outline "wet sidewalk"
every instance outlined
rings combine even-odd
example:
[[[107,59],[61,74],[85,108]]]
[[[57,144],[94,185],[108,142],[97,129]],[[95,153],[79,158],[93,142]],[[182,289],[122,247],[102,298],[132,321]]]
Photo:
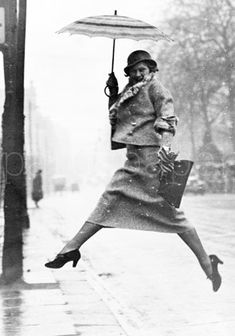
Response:
[[[233,336],[235,328],[235,320],[234,316],[235,302],[234,280],[235,276],[234,240],[235,196],[227,197],[218,196],[188,199],[185,204],[190,211],[191,219],[195,218],[198,223],[198,228],[209,252],[217,252],[225,262],[221,270],[224,279],[220,292],[214,293],[209,282],[199,268],[190,251],[173,235],[156,235],[129,230],[106,230],[98,234],[82,248],[82,259],[74,269],[69,262],[60,270],[52,270],[44,267],[44,263],[54,257],[85,217],[90,210],[85,203],[92,198],[90,194],[69,195],[45,200],[40,209],[30,209],[31,228],[24,233],[24,283],[9,287],[0,287],[0,336],[9,336],[119,336]]]
[[[65,265],[62,272],[45,268],[44,264],[51,255],[55,254],[58,248],[57,244],[62,243],[58,239],[42,221],[42,211],[40,208],[41,214],[30,209],[31,227],[25,232],[24,243],[24,281],[10,286],[4,286],[0,288],[0,336],[73,336],[77,335],[82,336],[124,336],[128,334],[124,326],[121,325],[118,319],[105,302],[107,298],[103,293],[101,294],[102,289],[96,280],[94,274],[88,269],[83,261],[79,262],[79,266],[75,269],[71,267],[71,263]],[[47,219],[50,219],[47,213]]]

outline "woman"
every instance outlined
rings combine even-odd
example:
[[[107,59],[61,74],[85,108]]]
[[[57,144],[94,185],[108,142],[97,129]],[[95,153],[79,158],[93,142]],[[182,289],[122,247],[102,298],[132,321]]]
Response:
[[[213,290],[217,291],[221,284],[221,277],[218,271],[218,263],[223,263],[217,256],[213,255],[208,256],[203,247],[195,229],[185,218],[182,213],[178,211],[161,197],[158,193],[160,181],[163,176],[173,169],[173,162],[177,155],[170,150],[171,142],[176,130],[177,119],[174,114],[173,101],[171,94],[163,86],[156,77],[157,64],[151,57],[149,53],[143,50],[138,50],[131,53],[128,58],[127,65],[124,70],[126,75],[130,80],[122,92],[118,95],[118,84],[114,74],[111,74],[107,83],[110,92],[109,109],[110,122],[112,126],[112,149],[127,147],[127,159],[123,168],[117,170],[91,215],[73,239],[69,241],[53,261],[46,263],[45,267],[59,268],[71,260],[74,268],[80,258],[79,248],[92,236],[102,228],[107,227],[127,228],[132,229],[177,233],[180,237],[190,248],[197,258],[204,272],[212,282]]]
[[[43,198],[42,181],[42,171],[43,170],[39,169],[36,174],[34,178],[33,177],[32,190],[32,199],[35,203],[35,205],[37,208],[39,207],[38,202]]]

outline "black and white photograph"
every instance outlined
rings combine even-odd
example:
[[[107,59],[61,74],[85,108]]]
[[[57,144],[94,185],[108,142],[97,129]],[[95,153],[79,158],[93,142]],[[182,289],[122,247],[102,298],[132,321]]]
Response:
[[[102,0],[0,0],[0,206],[0,336],[233,336],[235,332],[235,121],[235,0]]]

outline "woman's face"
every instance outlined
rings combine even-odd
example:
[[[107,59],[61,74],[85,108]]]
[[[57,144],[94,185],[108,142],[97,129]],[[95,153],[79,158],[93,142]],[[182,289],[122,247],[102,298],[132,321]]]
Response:
[[[139,63],[138,63],[129,70],[129,74],[130,82],[132,83],[136,83],[142,81],[146,75],[148,75],[150,72],[149,68],[145,62],[141,62]]]

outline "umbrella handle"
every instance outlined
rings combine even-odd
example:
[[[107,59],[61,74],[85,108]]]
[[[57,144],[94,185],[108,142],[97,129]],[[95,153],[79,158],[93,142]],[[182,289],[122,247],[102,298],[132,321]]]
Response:
[[[106,85],[104,89],[104,92],[106,96],[110,98],[112,96],[107,93],[108,86]]]

